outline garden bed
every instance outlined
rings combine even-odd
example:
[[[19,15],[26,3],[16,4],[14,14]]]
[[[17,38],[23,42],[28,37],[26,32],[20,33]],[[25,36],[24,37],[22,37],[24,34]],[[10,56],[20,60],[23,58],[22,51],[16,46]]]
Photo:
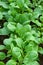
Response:
[[[43,65],[43,2],[42,4],[43,1],[41,0],[6,0],[8,1],[4,0],[0,0],[0,65]]]

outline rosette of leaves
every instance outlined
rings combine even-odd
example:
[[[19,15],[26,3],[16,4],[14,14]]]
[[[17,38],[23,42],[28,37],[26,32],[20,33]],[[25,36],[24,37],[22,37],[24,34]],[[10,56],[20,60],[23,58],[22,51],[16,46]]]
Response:
[[[0,58],[1,62],[0,60],[0,65],[5,65],[2,61],[3,60],[5,60],[5,58],[10,58],[6,63],[6,65],[40,65],[38,62],[39,61],[38,54],[38,53],[43,54],[43,48],[38,46],[41,44],[43,44],[43,5],[42,0],[37,1],[39,0],[31,0],[33,1],[27,0],[6,0],[8,1],[4,0],[0,0],[0,21],[4,19],[3,18],[6,20],[4,24],[3,23],[3,28],[0,28],[0,35],[9,35],[9,38],[6,38],[3,42],[4,45],[0,45],[0,50],[5,50],[3,49],[7,50],[7,51],[6,55],[4,52],[0,52]]]

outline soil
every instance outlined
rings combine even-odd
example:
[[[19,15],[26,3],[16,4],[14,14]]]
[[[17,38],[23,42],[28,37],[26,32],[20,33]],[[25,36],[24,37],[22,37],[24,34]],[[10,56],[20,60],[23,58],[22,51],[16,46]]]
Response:
[[[4,21],[5,22],[7,21],[4,19],[2,20],[0,20],[0,28],[3,28]]]
[[[4,35],[0,35],[0,45],[3,45],[3,40],[9,37],[10,36]],[[3,60],[4,64],[5,63],[11,58],[5,58],[7,59]],[[5,52],[3,53],[7,54],[7,50],[4,50],[0,51],[1,52]]]
[[[43,55],[39,54],[39,58],[40,62],[39,61],[40,65],[43,65]]]

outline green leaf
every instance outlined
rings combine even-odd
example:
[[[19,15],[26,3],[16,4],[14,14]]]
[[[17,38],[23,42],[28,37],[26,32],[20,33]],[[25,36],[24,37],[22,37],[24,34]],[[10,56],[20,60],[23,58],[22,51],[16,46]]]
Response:
[[[23,40],[20,38],[16,38],[15,40],[18,46],[18,47],[22,48],[23,46]]]
[[[35,51],[33,50],[38,51],[38,46],[35,42],[31,41],[30,40],[29,45],[28,43],[25,47],[25,51],[26,53],[31,51]]]
[[[15,60],[11,60],[13,59],[9,60],[6,64],[7,65],[16,65],[16,64]]]
[[[6,28],[8,27],[3,27],[1,30],[1,35],[8,35],[10,33],[8,29]]]
[[[29,32],[27,31],[31,31],[31,26],[27,24],[24,26],[24,31]]]
[[[35,18],[38,18],[41,14],[41,8],[39,6],[37,9],[36,7],[33,13],[33,17]]]
[[[43,16],[40,16],[40,21],[43,22]]]
[[[17,2],[16,2],[19,7],[22,8],[24,5],[24,0],[19,1],[21,0],[17,0]],[[22,6],[21,7],[21,5],[22,5]]]
[[[38,52],[41,54],[43,54],[43,48],[41,47],[40,46]]]
[[[37,24],[36,25],[41,27],[41,23],[37,20],[33,20],[33,23]]]
[[[0,60],[4,60],[6,57],[5,53],[4,52],[0,52]]]
[[[8,5],[4,2],[0,2],[0,6],[1,6],[6,9],[8,9]]]
[[[25,3],[28,5],[30,5],[30,0],[25,0]]]
[[[25,32],[25,37],[24,37],[26,41],[29,41],[27,42],[31,41],[35,41],[35,37],[30,33],[32,32],[27,32],[26,34]]]
[[[22,63],[22,58],[23,60],[21,53],[22,55],[22,50],[20,48],[16,47],[15,46],[12,50],[12,53],[13,57],[14,57],[19,60],[19,63],[21,61]]]
[[[5,39],[3,43],[6,45],[10,45],[12,43],[13,39],[11,38],[7,39]]]
[[[38,56],[38,55],[37,51],[33,50],[28,52],[27,51],[26,57],[25,55],[24,62],[27,58],[29,60],[27,61],[32,61],[37,60]]]
[[[11,48],[10,46],[11,46],[13,39],[11,38],[7,39],[6,38],[3,42],[5,46],[6,45],[7,50]]]
[[[35,60],[37,60],[38,56],[38,55],[37,51],[33,51],[35,50],[31,51],[29,57],[30,55],[30,59]]]
[[[3,37],[0,39],[1,40],[3,43],[5,45],[0,45],[0,61],[3,61],[7,58],[11,58],[11,59],[7,61],[6,65],[39,65],[39,63],[37,61],[39,60],[38,55],[38,53],[43,54],[43,48],[38,46],[41,44],[39,43],[43,43],[43,0],[31,0],[33,1],[29,0],[0,0],[0,35],[4,35],[5,37]],[[7,55],[2,51],[7,50]],[[6,38],[3,42],[2,40],[4,39],[3,38]],[[7,39],[6,36],[7,37],[8,35],[8,37]],[[2,65],[1,63],[0,65]]]
[[[23,24],[26,24],[28,20],[28,24],[29,23],[32,16],[32,14],[30,13],[24,13],[19,15],[19,20],[18,21]]]
[[[40,64],[36,61],[31,61],[25,64],[23,65],[38,65]]]
[[[19,22],[17,25],[16,32],[19,36],[23,37],[25,33],[23,28],[23,24],[22,26]]]
[[[4,45],[0,45],[0,50],[4,50],[5,48],[5,46]]]
[[[7,26],[10,31],[14,32],[16,28],[15,25],[13,25],[10,23],[9,22]]]
[[[1,11],[0,14],[0,21],[3,17],[3,15]]]
[[[10,57],[11,55],[11,50],[12,49],[8,50],[7,55],[7,57]]]
[[[15,0],[8,0],[9,3],[10,1],[10,3],[14,1]]]
[[[0,65],[6,65],[4,63],[0,61]]]

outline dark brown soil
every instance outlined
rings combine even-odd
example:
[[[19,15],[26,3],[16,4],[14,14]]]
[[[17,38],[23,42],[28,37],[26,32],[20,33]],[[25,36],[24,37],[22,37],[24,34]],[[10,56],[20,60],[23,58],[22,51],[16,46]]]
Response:
[[[9,37],[10,36],[4,35],[0,35],[0,45],[3,45],[3,40]],[[7,59],[3,60],[4,64],[5,63],[11,58],[5,58]],[[7,54],[7,50],[1,50],[0,52],[5,52],[3,53]]]
[[[9,37],[8,35],[0,35],[0,44],[3,44],[3,40]]]
[[[2,20],[0,20],[0,28],[3,28],[4,21],[5,22],[7,21],[4,19]]]
[[[40,62],[39,61],[40,65],[43,65],[43,55],[39,54],[39,58]]]

